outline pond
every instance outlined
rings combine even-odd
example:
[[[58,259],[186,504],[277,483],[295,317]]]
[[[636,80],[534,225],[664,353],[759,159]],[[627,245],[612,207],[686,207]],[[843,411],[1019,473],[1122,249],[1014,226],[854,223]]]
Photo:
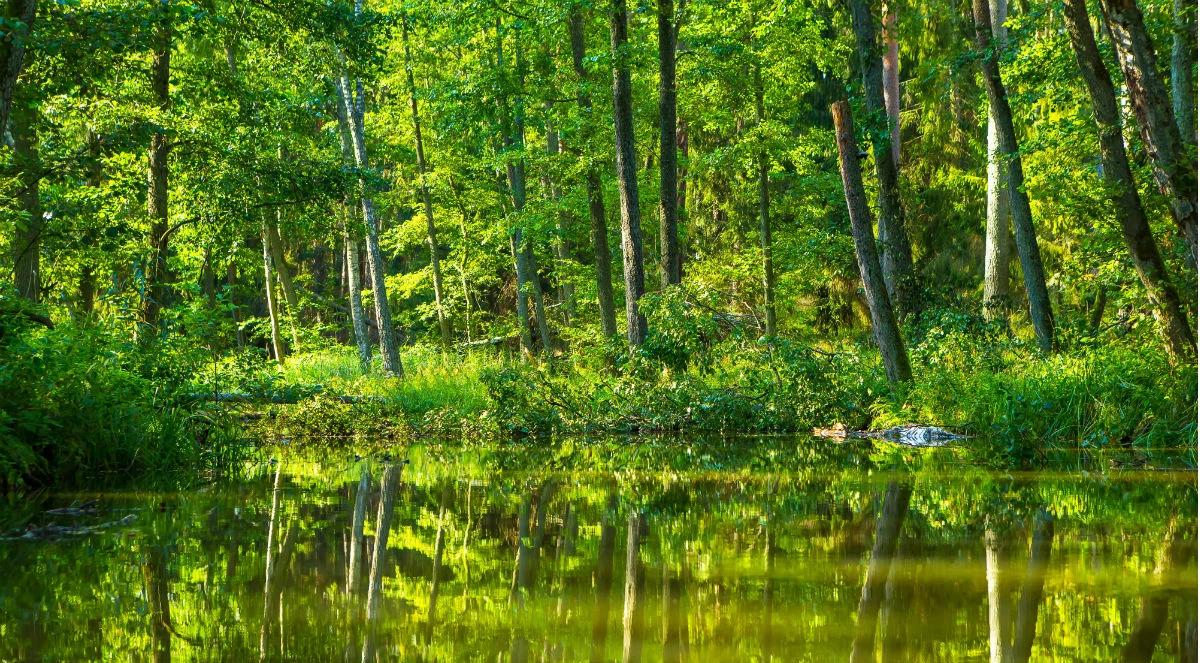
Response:
[[[1196,660],[1195,474],[1187,471],[1125,469],[1092,457],[1048,470],[998,473],[970,463],[957,449],[898,450],[884,445],[779,437],[644,443],[622,440],[414,445],[360,458],[351,452],[275,448],[246,466],[242,476],[187,490],[49,494],[12,498],[0,517],[8,538],[0,543],[0,660],[188,660],[825,661],[976,661],[1007,651],[1011,661]]]

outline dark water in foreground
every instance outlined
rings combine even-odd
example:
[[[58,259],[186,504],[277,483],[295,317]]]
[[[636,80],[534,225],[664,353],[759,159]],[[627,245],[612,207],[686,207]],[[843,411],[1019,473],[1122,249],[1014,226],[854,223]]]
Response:
[[[15,500],[0,512],[2,529],[63,525],[54,539],[0,541],[0,660],[448,660],[847,661],[978,661],[1004,646],[1014,661],[1193,660],[1196,617],[1195,476],[1190,472],[1100,469],[997,473],[967,464],[955,450],[895,450],[796,438],[698,444],[562,443],[534,447],[505,445],[469,449],[420,446],[394,451],[395,461],[325,452],[290,452],[246,468],[245,478],[190,491],[52,495]],[[85,513],[48,514],[46,510],[97,500]]]

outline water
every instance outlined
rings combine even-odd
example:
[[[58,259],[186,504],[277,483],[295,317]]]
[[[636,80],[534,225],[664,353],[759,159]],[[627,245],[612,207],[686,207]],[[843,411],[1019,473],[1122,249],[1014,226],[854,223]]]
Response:
[[[846,661],[987,661],[993,643],[1015,649],[1014,660],[1111,661],[1150,651],[1155,661],[1192,660],[1196,613],[1195,478],[1191,472],[1120,470],[1087,458],[1061,470],[998,474],[970,464],[955,449],[909,450],[803,439],[776,439],[637,445],[624,441],[458,447],[416,446],[362,461],[341,452],[292,451],[247,467],[244,478],[189,491],[43,495],[13,501],[0,512],[2,530],[37,528],[37,540],[0,540],[0,660],[516,660]],[[94,501],[82,514],[46,514],[46,510]],[[364,536],[355,543],[355,513],[362,515]]]

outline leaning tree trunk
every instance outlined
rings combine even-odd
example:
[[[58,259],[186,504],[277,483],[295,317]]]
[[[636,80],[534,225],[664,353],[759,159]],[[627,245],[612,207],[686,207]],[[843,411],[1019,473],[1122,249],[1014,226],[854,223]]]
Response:
[[[681,275],[680,248],[678,238],[678,170],[676,127],[676,35],[673,0],[658,0],[659,98],[660,193],[659,200],[661,257],[660,266],[662,287],[680,283]]]
[[[37,0],[7,0],[3,18],[6,26],[13,26],[0,36],[0,136],[4,133],[7,127],[15,85],[23,67],[27,41],[32,32],[37,8]]]
[[[878,233],[882,248],[881,263],[889,295],[900,318],[915,310],[917,293],[911,246],[905,227],[896,163],[893,159],[889,130],[885,130],[887,119],[883,89],[882,59],[877,36],[879,29],[866,0],[849,0],[856,44],[865,92],[866,108],[869,116],[876,173],[879,180],[879,208]]]
[[[141,321],[146,330],[140,336],[144,341],[152,336],[159,321],[161,311],[167,297],[167,261],[169,249],[168,212],[168,163],[169,141],[164,131],[157,130],[152,134],[148,157],[148,181],[147,214],[150,220],[151,263],[145,273],[146,291],[142,304]],[[168,0],[163,0],[155,33],[151,72],[151,89],[155,104],[164,115],[170,108],[170,57],[172,37]]]
[[[644,267],[637,178],[637,166],[635,154],[630,64],[628,49],[628,14],[625,0],[611,0],[611,47],[613,58],[613,83],[616,166],[621,217],[622,251],[623,256],[627,325],[627,340],[631,346],[639,346],[644,342],[646,334],[646,321],[639,308],[640,299],[644,293]]]
[[[410,107],[415,139],[415,145],[421,194],[426,218],[427,244],[429,248],[437,318],[443,347],[449,347],[451,340],[451,331],[449,318],[445,310],[443,282],[440,260],[440,252],[429,186],[427,180],[428,165],[425,157],[413,68],[411,60],[407,16],[402,21],[402,32],[406,75],[410,93]]]
[[[1194,261],[1197,250],[1197,183],[1195,162],[1190,160],[1184,148],[1168,94],[1158,72],[1155,52],[1141,13],[1134,0],[1102,0],[1101,6],[1125,79],[1129,98],[1139,125],[1143,141],[1155,167],[1155,175],[1160,188],[1169,199],[1173,217],[1189,246]]]
[[[1136,271],[1146,291],[1169,353],[1176,357],[1187,357],[1195,354],[1195,340],[1178,295],[1169,277],[1144,212],[1130,168],[1121,131],[1119,110],[1113,86],[1098,50],[1084,0],[1065,0],[1065,14],[1072,47],[1091,96],[1094,115],[1099,134],[1103,172],[1112,203],[1121,226],[1123,238],[1133,258]]]
[[[596,270],[597,294],[602,332],[608,338],[617,333],[611,275],[611,255],[608,242],[607,225],[600,175],[596,167],[589,163],[585,177],[588,200],[593,254]],[[585,49],[582,12],[578,3],[572,3],[569,18],[569,28],[573,66],[580,85],[577,103],[581,112],[586,116],[591,116],[592,101],[586,90],[588,76],[583,64]],[[591,132],[589,128],[580,141],[586,143]]]
[[[27,300],[38,302],[41,297],[41,265],[40,260],[41,242],[45,224],[40,201],[41,166],[36,133],[36,104],[18,102],[17,112],[13,113],[11,125],[14,151],[14,163],[19,170],[18,179],[18,200],[20,209],[25,218],[16,221],[11,246],[14,280],[18,293]]]
[[[760,247],[762,252],[765,318],[765,333],[768,338],[774,338],[776,334],[775,279],[773,260],[770,215],[769,180],[769,163],[765,149],[757,154],[758,186],[758,207],[760,227]],[[763,84],[760,64],[755,62],[753,74],[755,97],[756,121],[760,128],[765,119]]]
[[[385,372],[398,377],[403,375],[391,314],[384,275],[385,266],[379,242],[379,228],[373,200],[367,188],[366,179],[360,174],[359,183],[362,188],[361,201],[366,230],[367,257],[372,287],[377,326]],[[351,94],[350,82],[343,65],[343,70],[339,78],[340,95],[350,132],[356,166],[364,171],[368,166],[363,129],[363,117],[356,107]]]
[[[890,302],[871,229],[870,214],[863,186],[857,148],[854,139],[854,128],[847,101],[838,101],[831,106],[841,167],[841,173],[856,251],[856,255],[872,321],[873,333],[881,354],[888,379],[893,382],[911,381],[911,369]]]
[[[1003,315],[1008,310],[1010,303],[1010,217],[1008,184],[999,146],[999,131],[994,109],[989,102],[987,134],[987,176],[983,311],[988,320]],[[990,0],[992,34],[996,48],[1003,49],[1007,41],[1007,29],[1004,24],[1007,16],[1007,0]]]
[[[992,44],[992,25],[988,0],[973,0],[973,11],[975,26],[975,44],[981,55],[979,63],[998,132],[999,146],[999,158],[1005,162],[1011,212],[1032,322],[1039,346],[1045,353],[1054,350],[1054,324],[1051,306],[1046,286],[1046,280],[1028,198],[1024,188],[1024,176],[1009,103],[1000,75],[997,55]]]

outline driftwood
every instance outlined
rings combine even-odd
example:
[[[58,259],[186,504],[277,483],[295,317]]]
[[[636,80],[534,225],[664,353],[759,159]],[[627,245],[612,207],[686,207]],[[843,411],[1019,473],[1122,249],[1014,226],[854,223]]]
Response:
[[[477,347],[489,345],[496,345],[515,340],[519,337],[516,334],[508,336],[491,337],[487,338],[474,340],[467,342],[461,342],[457,345],[460,347]]]
[[[965,439],[967,436],[957,434],[935,426],[908,425],[879,430],[855,431],[847,429],[844,424],[837,424],[830,429],[814,428],[812,433],[817,436],[842,440],[849,439],[880,439],[907,446],[920,447],[937,447],[946,446],[949,442]]]
[[[17,534],[1,537],[0,540],[14,541],[19,540],[46,540],[63,538],[71,536],[83,536],[114,527],[129,525],[136,521],[137,517],[132,513],[118,520],[89,526],[85,525],[69,525],[49,524],[42,526],[29,525],[26,529]]]

